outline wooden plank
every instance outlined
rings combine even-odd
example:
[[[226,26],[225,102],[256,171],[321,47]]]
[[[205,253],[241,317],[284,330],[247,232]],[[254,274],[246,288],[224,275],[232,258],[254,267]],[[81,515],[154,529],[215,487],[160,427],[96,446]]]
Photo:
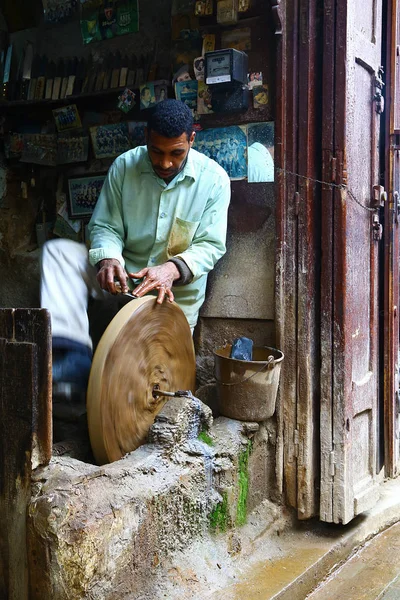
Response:
[[[398,204],[400,192],[400,150],[396,140],[395,132],[396,114],[400,114],[400,107],[396,105],[396,94],[400,88],[400,78],[398,49],[400,43],[399,18],[400,4],[399,0],[389,0],[387,10],[387,22],[386,87],[386,101],[388,108],[386,113],[385,164],[385,187],[389,197],[385,204],[384,251],[384,363],[383,373],[384,393],[383,421],[380,430],[384,432],[385,448],[385,475],[393,477],[400,473],[399,417],[398,413],[399,391],[399,311],[400,307],[399,286],[399,225]]]
[[[46,464],[50,461],[52,445],[52,419],[51,370],[52,366],[51,359],[51,325],[49,312],[44,309],[0,309],[0,337],[15,341],[36,343],[39,349],[38,355],[38,396],[34,409],[32,427],[33,442],[32,461],[32,468]]]
[[[333,285],[333,386],[332,400],[334,467],[333,494],[333,522],[345,524],[375,501],[376,451],[378,388],[378,242],[372,232],[372,215],[370,211],[373,186],[379,183],[378,165],[379,115],[376,99],[376,75],[381,63],[380,31],[382,0],[369,7],[357,5],[348,0],[346,6],[337,1],[335,80],[335,151],[341,173],[340,183],[348,187],[336,191],[334,204]]]
[[[297,450],[297,503],[298,517],[305,520],[318,513],[315,484],[319,476],[318,432],[315,426],[319,418],[319,407],[316,401],[319,394],[319,350],[320,333],[319,326],[320,312],[319,281],[320,233],[319,229],[320,207],[320,187],[313,180],[319,179],[320,164],[319,141],[319,102],[317,80],[319,72],[318,45],[317,33],[318,29],[317,3],[313,0],[300,0],[299,37],[299,139],[303,141],[299,149],[298,172],[302,176],[299,180],[298,235],[297,298],[297,352],[298,356],[296,425],[298,445]]]
[[[0,512],[1,516],[0,525],[0,597],[15,600],[24,600],[28,598],[28,577],[26,535],[26,511],[31,495],[31,474],[32,424],[34,408],[38,396],[37,364],[37,348],[35,344],[11,341],[0,338],[0,380],[2,384],[0,390],[0,433],[3,442],[0,446]]]
[[[290,174],[298,172],[298,44],[298,0],[285,4],[285,29],[284,40],[287,59],[284,66],[283,81],[286,88],[285,93],[284,135],[283,140],[284,153],[283,174],[284,178],[283,197],[277,197],[277,291],[276,318],[279,346],[285,355],[280,388],[280,416],[282,424],[285,499],[290,506],[297,507],[297,465],[295,439],[296,432],[297,374],[298,370],[297,357],[297,275],[298,258],[297,251],[297,233],[298,235],[296,194],[298,190],[298,178]]]
[[[325,14],[323,27],[324,47],[322,82],[323,93],[322,98],[322,179],[328,185],[322,185],[321,204],[321,237],[324,241],[323,250],[321,254],[321,363],[320,384],[321,388],[320,413],[320,449],[321,455],[320,516],[321,520],[330,522],[333,517],[333,479],[331,461],[333,447],[332,416],[333,326],[332,314],[333,280],[332,282],[334,234],[333,223],[333,214],[334,192],[329,183],[337,183],[333,171],[334,135],[334,104],[335,42],[335,23],[336,17],[334,0],[325,0]]]
[[[284,42],[282,22],[285,20],[284,9],[278,0],[271,0],[272,8],[277,28],[276,32],[281,33],[277,39],[276,58],[276,97],[280,99],[275,108],[275,150],[274,154],[275,168],[275,187],[276,209],[275,221],[277,238],[275,264],[276,277],[275,284],[275,311],[276,343],[278,348],[284,348],[285,326],[285,307],[284,303],[285,293],[284,285],[285,259],[285,231],[286,215],[285,192],[286,182],[284,174],[285,163],[286,133],[286,87],[285,83],[286,61],[286,46]],[[285,361],[283,361],[281,376],[281,382],[278,392],[276,413],[277,419],[276,468],[277,487],[280,494],[283,495],[284,479],[284,448],[283,387],[283,383],[286,379]]]

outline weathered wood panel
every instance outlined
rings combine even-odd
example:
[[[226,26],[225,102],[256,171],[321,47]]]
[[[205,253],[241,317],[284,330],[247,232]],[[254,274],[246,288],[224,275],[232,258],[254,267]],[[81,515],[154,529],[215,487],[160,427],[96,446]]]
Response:
[[[400,250],[399,241],[400,171],[400,146],[397,131],[400,126],[400,99],[399,95],[400,85],[400,0],[388,0],[388,13],[386,79],[386,102],[388,109],[386,113],[385,168],[385,186],[388,193],[388,200],[385,205],[384,252],[384,364],[383,372],[384,394],[383,426],[380,430],[384,433],[385,445],[385,473],[392,478],[400,473],[400,465],[399,370],[399,311],[400,307],[399,288],[399,254]]]
[[[299,200],[298,211],[298,255],[297,278],[298,282],[297,321],[297,351],[298,355],[296,427],[297,455],[297,506],[299,518],[306,519],[318,513],[316,483],[319,479],[318,430],[316,424],[319,420],[319,407],[320,305],[319,282],[320,232],[319,228],[320,212],[320,186],[314,181],[320,178],[320,124],[318,80],[320,67],[319,55],[320,33],[318,27],[318,3],[314,0],[300,0],[299,37],[299,118],[298,131],[299,135],[298,172],[300,176],[298,183]]]
[[[47,310],[43,309],[0,309],[0,337],[10,340],[24,342],[29,342],[37,344],[40,350],[37,357],[38,381],[38,397],[34,407],[33,422],[32,421],[33,443],[32,464],[34,469],[40,464],[47,464],[51,458],[52,438],[51,386],[51,333],[50,316]]]
[[[381,106],[379,99],[379,69],[381,62],[381,0],[367,5],[360,0],[349,1],[345,3],[335,2],[334,32],[335,58],[332,64],[335,90],[334,117],[334,162],[332,166],[332,178],[344,187],[334,189],[333,212],[322,213],[325,228],[330,228],[333,249],[331,262],[325,262],[323,274],[324,297],[331,293],[331,314],[328,318],[332,326],[325,338],[332,350],[328,367],[323,369],[331,383],[331,391],[323,384],[328,394],[324,401],[321,424],[326,424],[331,417],[332,444],[329,452],[329,440],[324,440],[323,452],[330,454],[322,459],[329,464],[321,476],[321,517],[328,521],[347,523],[356,515],[368,509],[377,500],[376,471],[378,385],[378,277],[379,220],[374,224],[378,214],[374,208],[374,188],[379,182],[378,164],[379,156],[379,126]],[[336,163],[336,173],[333,177],[333,167]]]
[[[319,178],[321,160],[317,153],[320,116],[317,108],[319,100],[316,82],[319,67],[318,52],[317,2],[296,1],[279,4],[280,14],[283,21],[282,40],[278,48],[278,59],[275,156],[277,169],[276,180],[277,214],[276,304],[277,342],[285,354],[278,407],[278,450],[277,463],[287,503],[298,510],[298,518],[307,518],[317,513],[316,490],[315,483],[319,475],[318,444],[318,431],[314,424],[318,421],[318,395],[319,391],[318,368],[319,346],[319,274],[317,260],[319,255],[318,202],[319,187],[311,180]]]
[[[2,443],[0,447],[0,512],[2,516],[0,522],[0,597],[12,600],[28,599],[28,579],[26,537],[26,510],[31,494],[31,481],[32,417],[37,398],[37,345],[28,343],[10,342],[0,338],[0,378],[1,382],[0,403],[0,427]]]
[[[2,441],[0,450],[0,597],[9,600],[24,600],[28,598],[28,567],[26,537],[26,511],[31,495],[31,472],[36,466],[47,463],[51,457],[51,354],[50,321],[48,312],[44,310],[0,309],[0,436]]]

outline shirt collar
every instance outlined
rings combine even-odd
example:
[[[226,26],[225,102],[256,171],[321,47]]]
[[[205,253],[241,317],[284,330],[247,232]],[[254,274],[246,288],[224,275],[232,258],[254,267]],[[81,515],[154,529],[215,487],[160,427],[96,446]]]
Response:
[[[186,164],[183,170],[177,175],[178,181],[182,180],[187,177],[192,179],[195,181],[198,174],[196,173],[195,166],[193,160],[193,154],[190,149],[187,158]],[[140,173],[151,173],[155,175],[154,171],[151,164],[147,150],[143,156],[140,166]]]

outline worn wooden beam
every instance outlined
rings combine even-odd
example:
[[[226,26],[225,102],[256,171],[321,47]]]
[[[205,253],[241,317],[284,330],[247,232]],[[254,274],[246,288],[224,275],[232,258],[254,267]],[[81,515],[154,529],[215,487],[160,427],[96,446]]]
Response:
[[[34,468],[49,461],[51,457],[51,358],[50,321],[48,312],[44,310],[0,309],[0,436],[2,441],[0,450],[0,597],[15,600],[27,600],[29,581],[26,536],[26,514],[31,495],[31,473]]]
[[[0,338],[6,339],[18,342],[28,342],[36,344],[40,350],[37,356],[38,384],[38,396],[33,412],[32,431],[33,441],[32,464],[33,468],[48,463],[51,457],[52,441],[51,362],[51,328],[49,311],[42,309],[0,309]]]
[[[0,378],[2,383],[0,395],[0,427],[2,443],[0,449],[0,513],[2,517],[0,521],[0,587],[0,597],[21,600],[28,598],[28,575],[26,541],[26,509],[30,500],[31,488],[32,417],[38,391],[36,362],[37,358],[37,348],[36,344],[16,342],[0,339]]]

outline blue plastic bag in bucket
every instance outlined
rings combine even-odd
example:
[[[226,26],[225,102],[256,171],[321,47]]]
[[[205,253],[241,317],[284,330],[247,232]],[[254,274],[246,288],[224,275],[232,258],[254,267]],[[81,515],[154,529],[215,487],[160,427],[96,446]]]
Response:
[[[279,384],[281,364],[285,356],[281,351],[270,347],[253,347],[253,360],[249,361],[239,360],[230,357],[232,345],[228,344],[214,351],[215,371],[218,393],[218,405],[220,414],[236,420],[261,422],[271,417],[275,411],[277,392]]]

